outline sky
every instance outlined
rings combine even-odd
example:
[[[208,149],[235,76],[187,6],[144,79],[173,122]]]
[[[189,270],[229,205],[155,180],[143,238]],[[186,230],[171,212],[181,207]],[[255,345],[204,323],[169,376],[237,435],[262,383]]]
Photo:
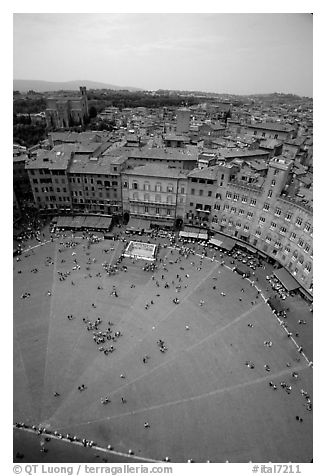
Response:
[[[54,81],[91,80],[122,86],[131,86],[151,90],[163,89],[196,90],[240,94],[281,92],[312,96],[312,65],[313,17],[307,13],[224,14],[220,13],[193,14],[189,13],[137,13],[133,14],[95,13],[15,13],[13,17],[13,75],[15,79],[33,79]]]

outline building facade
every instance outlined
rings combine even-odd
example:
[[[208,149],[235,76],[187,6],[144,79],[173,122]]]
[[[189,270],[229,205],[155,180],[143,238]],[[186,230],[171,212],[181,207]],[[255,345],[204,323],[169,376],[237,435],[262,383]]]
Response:
[[[147,165],[133,168],[135,169],[125,170],[122,174],[122,185],[123,211],[131,217],[147,218],[151,220],[164,220],[173,224],[177,220],[183,220],[185,211],[187,188],[187,174],[183,171],[162,166]]]

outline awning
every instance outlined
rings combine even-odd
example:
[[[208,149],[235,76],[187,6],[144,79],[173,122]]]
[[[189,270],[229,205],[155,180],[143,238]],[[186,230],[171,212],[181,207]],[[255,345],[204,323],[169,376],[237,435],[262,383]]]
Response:
[[[59,228],[70,228],[71,226],[72,221],[72,217],[66,216],[60,216],[58,219],[56,227]]]
[[[72,221],[71,223],[71,227],[74,228],[79,229],[83,227],[84,225],[85,220],[85,216],[81,216],[83,215],[79,216],[75,216]]]
[[[299,292],[307,299],[311,302],[313,301],[313,296],[305,289],[301,287],[300,286]]]
[[[239,242],[237,242],[236,245],[244,249],[245,249],[251,253],[257,253],[257,250],[249,245]]]
[[[299,283],[298,283],[286,269],[282,267],[282,268],[273,271],[274,276],[277,278],[288,291],[291,291],[300,287]]]
[[[232,238],[223,235],[218,233],[215,233],[213,238],[210,239],[209,243],[220,248],[224,249],[228,251],[232,250],[232,249],[236,243]]]
[[[196,232],[180,231],[179,234],[179,238],[196,239],[202,240],[206,240],[208,239],[208,235],[207,232],[204,232],[199,230]]]
[[[100,219],[98,223],[96,224],[96,228],[99,229],[109,229],[109,228],[111,224],[111,217],[100,217]]]

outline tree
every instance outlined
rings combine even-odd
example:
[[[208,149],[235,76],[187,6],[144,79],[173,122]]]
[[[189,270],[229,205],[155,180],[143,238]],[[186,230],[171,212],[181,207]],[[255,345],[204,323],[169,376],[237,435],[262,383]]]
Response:
[[[97,110],[95,106],[91,106],[89,109],[89,116],[91,119],[96,117],[97,115]]]

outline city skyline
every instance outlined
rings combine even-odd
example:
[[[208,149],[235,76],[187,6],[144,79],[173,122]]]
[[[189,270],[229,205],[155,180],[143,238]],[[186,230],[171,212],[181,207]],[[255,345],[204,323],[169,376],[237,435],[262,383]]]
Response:
[[[165,89],[176,90],[193,90],[226,94],[260,94],[278,92],[312,97],[313,82],[312,77],[312,15],[307,13],[221,14],[84,14],[74,13],[50,14],[14,14],[14,26],[13,75],[15,79],[32,79],[50,81],[90,80],[122,86],[129,86],[149,90]]]

